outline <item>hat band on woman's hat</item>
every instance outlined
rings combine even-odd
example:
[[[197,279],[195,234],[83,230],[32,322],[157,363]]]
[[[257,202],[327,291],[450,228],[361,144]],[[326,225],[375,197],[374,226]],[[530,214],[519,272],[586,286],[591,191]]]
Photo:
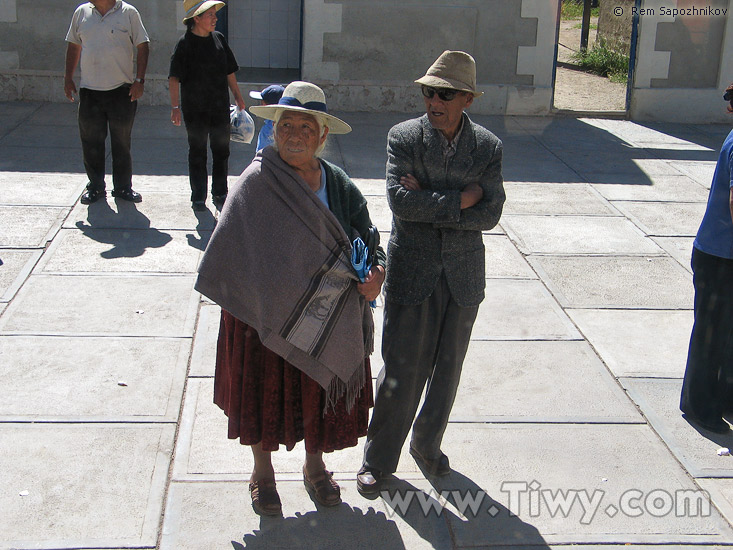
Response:
[[[329,112],[327,110],[326,104],[321,102],[315,101],[306,102],[305,104],[302,104],[297,98],[289,96],[282,96],[278,103],[280,105],[284,105],[301,107],[307,109],[320,111],[325,113]]]
[[[186,16],[187,18],[191,16],[196,10],[204,4],[207,0],[202,0],[204,1],[199,2],[187,11]]]

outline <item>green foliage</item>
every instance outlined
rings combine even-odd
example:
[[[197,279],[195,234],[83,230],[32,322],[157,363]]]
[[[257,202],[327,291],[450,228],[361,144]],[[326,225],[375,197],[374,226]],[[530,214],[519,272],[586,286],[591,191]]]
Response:
[[[578,19],[582,18],[584,6],[583,0],[563,0],[561,8],[561,19],[568,20]],[[599,13],[599,8],[591,8],[591,17],[598,17]]]
[[[573,58],[583,70],[607,77],[614,82],[626,82],[629,68],[629,58],[624,54],[609,48],[605,44],[595,45],[592,49],[584,51],[580,51],[574,54]]]

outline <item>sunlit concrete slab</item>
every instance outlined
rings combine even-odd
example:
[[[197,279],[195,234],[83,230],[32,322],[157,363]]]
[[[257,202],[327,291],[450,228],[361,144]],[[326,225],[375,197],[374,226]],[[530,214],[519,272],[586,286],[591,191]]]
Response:
[[[185,176],[173,174],[169,175],[153,175],[141,173],[135,173],[133,188],[142,194],[145,201],[145,194],[149,192],[173,194],[180,194],[189,197],[191,192],[187,172]],[[232,183],[234,178],[229,178]]]
[[[136,230],[95,229],[89,226],[82,229],[62,229],[44,255],[38,269],[43,272],[79,273],[90,272],[139,272],[162,273],[195,273],[201,256],[201,247],[198,239],[192,232],[176,230],[160,231],[156,229]]]
[[[535,279],[538,278],[525,259],[510,240],[505,235],[489,234],[484,234],[483,239],[485,250],[485,270],[487,278],[518,278]],[[492,284],[488,280],[486,284]]]
[[[67,174],[55,172],[43,173],[39,172],[4,171],[0,173],[0,204],[7,205],[18,205],[71,206],[77,201],[87,182],[86,176],[82,174]]]
[[[374,195],[377,196],[386,196],[386,181],[384,177],[380,178],[352,178],[352,180],[364,196]]]
[[[162,512],[167,472],[171,453],[175,426],[162,424],[135,425],[125,424],[104,425],[72,424],[1,424],[0,429],[0,471],[4,472],[1,480],[0,503],[3,513],[0,522],[0,545],[10,548],[84,548],[155,547],[159,520]]]
[[[702,161],[680,160],[669,161],[676,169],[692,178],[705,188],[709,189],[711,185],[715,170],[716,160]]]
[[[457,396],[450,419],[457,422],[643,422],[642,418],[586,342],[532,341],[498,342],[474,341],[470,343],[463,369]],[[572,384],[559,384],[558,380],[573,380]]]
[[[566,214],[612,216],[618,214],[605,199],[588,184],[559,184],[537,183],[505,183],[507,198],[503,211],[504,215],[519,214],[551,214],[555,215]]]
[[[54,235],[59,229],[64,218],[68,212],[67,208],[53,207],[25,206],[0,206],[0,247],[29,248],[42,248]]]
[[[444,517],[433,515],[426,518],[415,511],[402,518],[380,500],[372,501],[360,497],[354,480],[340,481],[343,503],[333,509],[314,504],[305,490],[302,481],[278,481],[278,488],[283,506],[283,517],[260,517],[253,512],[247,482],[175,483],[171,485],[160,548],[164,550],[198,550],[202,548],[317,548],[327,550],[339,550],[343,548],[377,548],[387,550],[451,548],[450,532]],[[423,481],[422,486],[428,491],[427,483]]]
[[[213,378],[189,378],[181,421],[173,473],[173,478],[177,480],[248,480],[254,465],[252,453],[249,447],[241,444],[238,439],[231,440],[227,438],[227,418],[221,409],[213,403]],[[355,476],[362,462],[364,438],[360,438],[357,446],[323,455],[329,470],[335,472],[337,477],[349,479]],[[271,456],[275,471],[285,479],[302,479],[302,469],[305,458],[305,446],[301,441],[290,452],[283,446]],[[419,476],[415,463],[404,448],[399,470]]]
[[[187,276],[47,275],[33,275],[28,280],[0,319],[0,333],[59,335],[99,335],[181,337],[190,337],[193,333],[194,320],[199,296],[193,289],[195,277],[191,275]]]
[[[175,422],[178,418],[191,339],[15,336],[0,336],[0,355],[3,361],[3,368],[0,372],[0,386],[4,389],[5,397],[0,404],[0,421],[40,421],[45,419],[77,421],[162,421]]]
[[[195,333],[190,364],[189,376],[196,377],[207,377],[214,376],[219,328],[221,313],[221,307],[215,304],[203,303],[200,308]]]
[[[476,511],[465,505],[465,519],[459,515],[455,498],[449,509],[452,513],[447,516],[456,546],[488,547],[505,543],[508,535],[515,533],[514,544],[527,545],[539,535],[545,542],[553,544],[697,543],[702,544],[729,543],[733,541],[731,529],[713,507],[708,514],[676,514],[675,499],[684,499],[677,491],[696,491],[696,486],[648,425],[610,424],[501,424],[496,425],[468,425],[456,430],[449,429],[443,443],[445,449],[452,449],[451,462],[453,473],[432,483],[438,491],[456,491],[462,497],[486,493]],[[516,513],[523,524],[512,524],[509,512]],[[563,509],[558,502],[563,496],[569,499]],[[585,508],[581,504],[581,498],[587,498]],[[706,496],[695,493],[703,501]]]
[[[690,334],[694,318],[693,311],[640,310],[621,310],[575,309],[566,311],[586,338],[615,376],[648,377],[683,377]]]
[[[563,307],[578,308],[605,308],[692,309],[694,296],[691,274],[674,259],[660,256],[643,257],[625,256],[540,256],[529,256],[528,260]]]
[[[721,514],[727,519],[729,523],[733,522],[733,479],[696,479],[701,488],[709,493],[712,501]]]
[[[733,433],[722,435],[698,430],[687,422],[682,416],[679,406],[682,383],[682,379],[657,379],[621,378],[621,382],[631,397],[671,451],[693,477],[733,478],[733,458],[729,456],[720,456],[717,451],[722,447],[733,448]]]
[[[616,201],[612,204],[623,212],[626,216],[646,234],[652,236],[695,236],[704,215],[706,206],[705,202],[688,203],[666,202],[654,202]]]
[[[616,201],[620,200],[631,201],[659,201],[692,202],[703,202],[707,200],[708,192],[704,187],[689,177],[682,175],[673,175],[669,176],[655,176],[652,181],[647,184],[630,184],[626,183],[596,184],[593,187],[608,200]]]
[[[372,195],[364,197],[367,199],[367,206],[372,223],[381,231],[388,231],[391,229],[392,219],[392,213],[390,209],[385,195]],[[386,243],[382,243],[383,247]]]
[[[511,215],[502,217],[501,224],[518,247],[525,254],[539,253],[548,254],[598,254],[631,255],[659,254],[663,251],[653,242],[644,236],[639,229],[626,219],[619,217]]]
[[[579,339],[580,335],[567,317],[540,281],[529,280],[488,279],[485,292],[486,297],[480,306],[477,318],[472,330],[472,340],[532,340],[539,339],[558,340]]]
[[[101,229],[145,229],[154,228],[160,230],[172,229],[210,231],[215,225],[215,209],[209,202],[207,211],[199,212],[192,211],[189,196],[182,193],[146,192],[141,203],[133,203],[113,198],[108,190],[107,200],[100,200],[90,205],[78,204],[64,222],[64,228],[76,228],[84,230],[88,228]]]
[[[688,271],[691,272],[691,257],[694,239],[694,237],[654,237],[653,240],[677,261]]]
[[[0,302],[5,302],[10,301],[31,271],[42,254],[42,250],[26,250],[0,249]]]

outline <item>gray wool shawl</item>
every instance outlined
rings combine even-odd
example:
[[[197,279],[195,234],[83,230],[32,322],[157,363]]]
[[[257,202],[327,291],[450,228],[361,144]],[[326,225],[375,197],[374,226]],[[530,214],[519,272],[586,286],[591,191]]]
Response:
[[[199,267],[196,289],[257,331],[263,344],[313,379],[326,390],[328,409],[346,392],[348,411],[352,407],[366,381],[364,362],[373,350],[373,322],[371,310],[356,289],[357,276],[351,264],[351,243],[339,221],[308,186],[306,182],[287,165],[272,148],[264,148],[232,187]]]

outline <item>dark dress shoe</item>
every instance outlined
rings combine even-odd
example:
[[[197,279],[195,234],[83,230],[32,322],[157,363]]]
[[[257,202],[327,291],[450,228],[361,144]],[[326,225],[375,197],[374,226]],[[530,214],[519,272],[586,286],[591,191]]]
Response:
[[[82,194],[80,201],[83,204],[91,204],[95,202],[99,199],[106,196],[106,191],[103,189],[92,190],[88,189]]]
[[[212,196],[212,201],[216,207],[222,208],[227,198],[227,194],[222,194],[224,195],[216,195]]]
[[[420,468],[426,473],[433,476],[445,476],[451,473],[451,470],[448,457],[442,453],[440,457],[435,459],[427,459],[411,445],[409,451]]]
[[[138,203],[142,201],[142,196],[138,193],[130,189],[120,191],[112,190],[112,196],[127,201],[131,202]]]
[[[703,420],[687,413],[682,416],[692,425],[717,434],[727,434],[730,430],[730,426],[726,421],[721,418],[710,420]]]
[[[364,496],[376,496],[379,492],[381,483],[384,477],[381,471],[376,469],[365,466],[362,467],[357,474],[357,488],[360,494]]]

